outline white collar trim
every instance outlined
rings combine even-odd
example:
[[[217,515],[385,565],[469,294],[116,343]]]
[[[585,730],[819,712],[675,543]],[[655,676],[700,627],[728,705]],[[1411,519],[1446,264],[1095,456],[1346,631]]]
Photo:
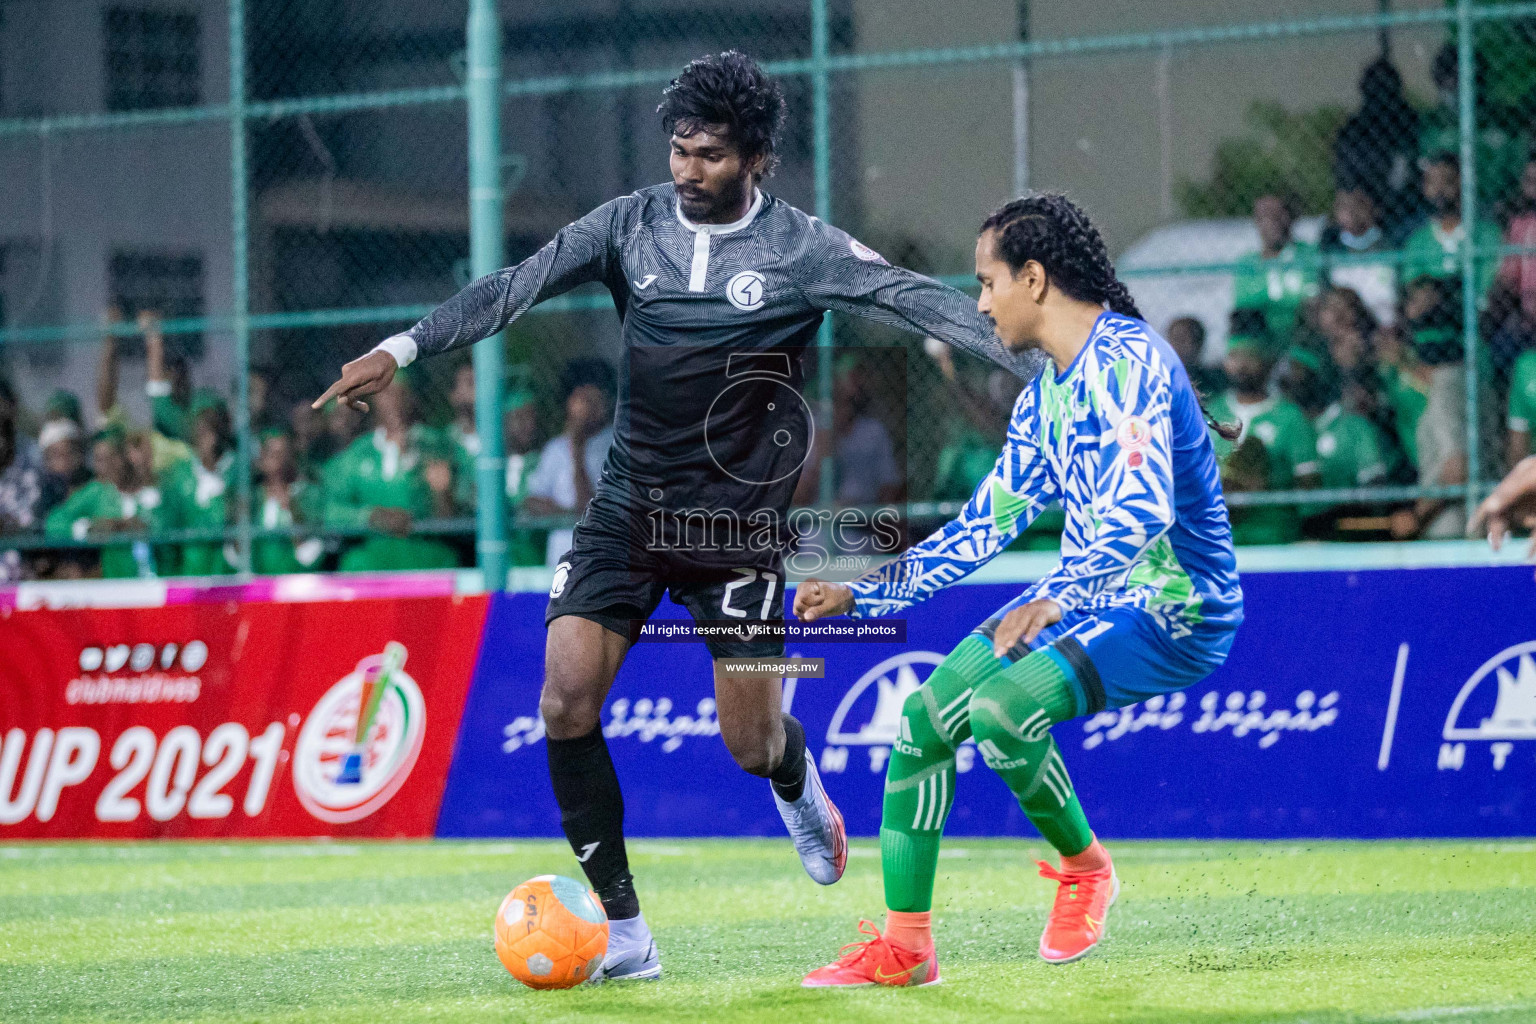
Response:
[[[754,201],[745,215],[737,221],[727,224],[695,224],[684,215],[679,202],[675,204],[675,213],[678,220],[685,228],[697,234],[710,235],[721,235],[736,232],[748,226],[755,218],[760,211],[763,204],[763,195],[760,190],[754,187]]]

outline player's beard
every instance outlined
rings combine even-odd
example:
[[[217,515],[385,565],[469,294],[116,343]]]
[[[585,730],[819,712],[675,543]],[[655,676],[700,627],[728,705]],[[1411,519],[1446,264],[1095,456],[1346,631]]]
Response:
[[[723,184],[717,193],[700,189],[691,196],[679,190],[679,200],[684,216],[696,223],[728,223],[735,219],[742,207],[750,185],[750,179],[734,178]]]

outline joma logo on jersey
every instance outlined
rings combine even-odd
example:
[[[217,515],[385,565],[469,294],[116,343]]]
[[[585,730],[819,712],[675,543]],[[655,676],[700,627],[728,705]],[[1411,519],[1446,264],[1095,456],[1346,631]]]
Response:
[[[733,306],[744,311],[756,310],[764,304],[766,287],[764,276],[757,271],[747,270],[738,273],[729,280],[726,287],[726,296]]]

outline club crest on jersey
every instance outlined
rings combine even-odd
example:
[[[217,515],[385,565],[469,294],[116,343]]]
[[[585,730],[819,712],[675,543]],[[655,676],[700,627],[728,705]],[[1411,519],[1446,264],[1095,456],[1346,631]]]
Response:
[[[738,273],[728,280],[726,288],[726,296],[733,306],[744,311],[756,310],[764,304],[766,287],[764,277],[756,271],[746,270]]]
[[[887,261],[876,251],[850,236],[850,247],[853,254],[860,260],[877,263],[884,265],[889,265]]]
[[[1146,446],[1151,440],[1151,427],[1143,417],[1132,415],[1124,418],[1119,425],[1116,432],[1116,440],[1120,447],[1130,452],[1134,452]]]

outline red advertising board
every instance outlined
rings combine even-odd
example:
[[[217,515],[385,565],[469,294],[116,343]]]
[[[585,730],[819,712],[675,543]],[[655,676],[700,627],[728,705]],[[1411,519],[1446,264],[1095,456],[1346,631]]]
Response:
[[[316,603],[218,602],[151,608],[11,612],[0,616],[0,841],[25,838],[422,837],[432,835],[485,616],[484,597],[427,597]]]

